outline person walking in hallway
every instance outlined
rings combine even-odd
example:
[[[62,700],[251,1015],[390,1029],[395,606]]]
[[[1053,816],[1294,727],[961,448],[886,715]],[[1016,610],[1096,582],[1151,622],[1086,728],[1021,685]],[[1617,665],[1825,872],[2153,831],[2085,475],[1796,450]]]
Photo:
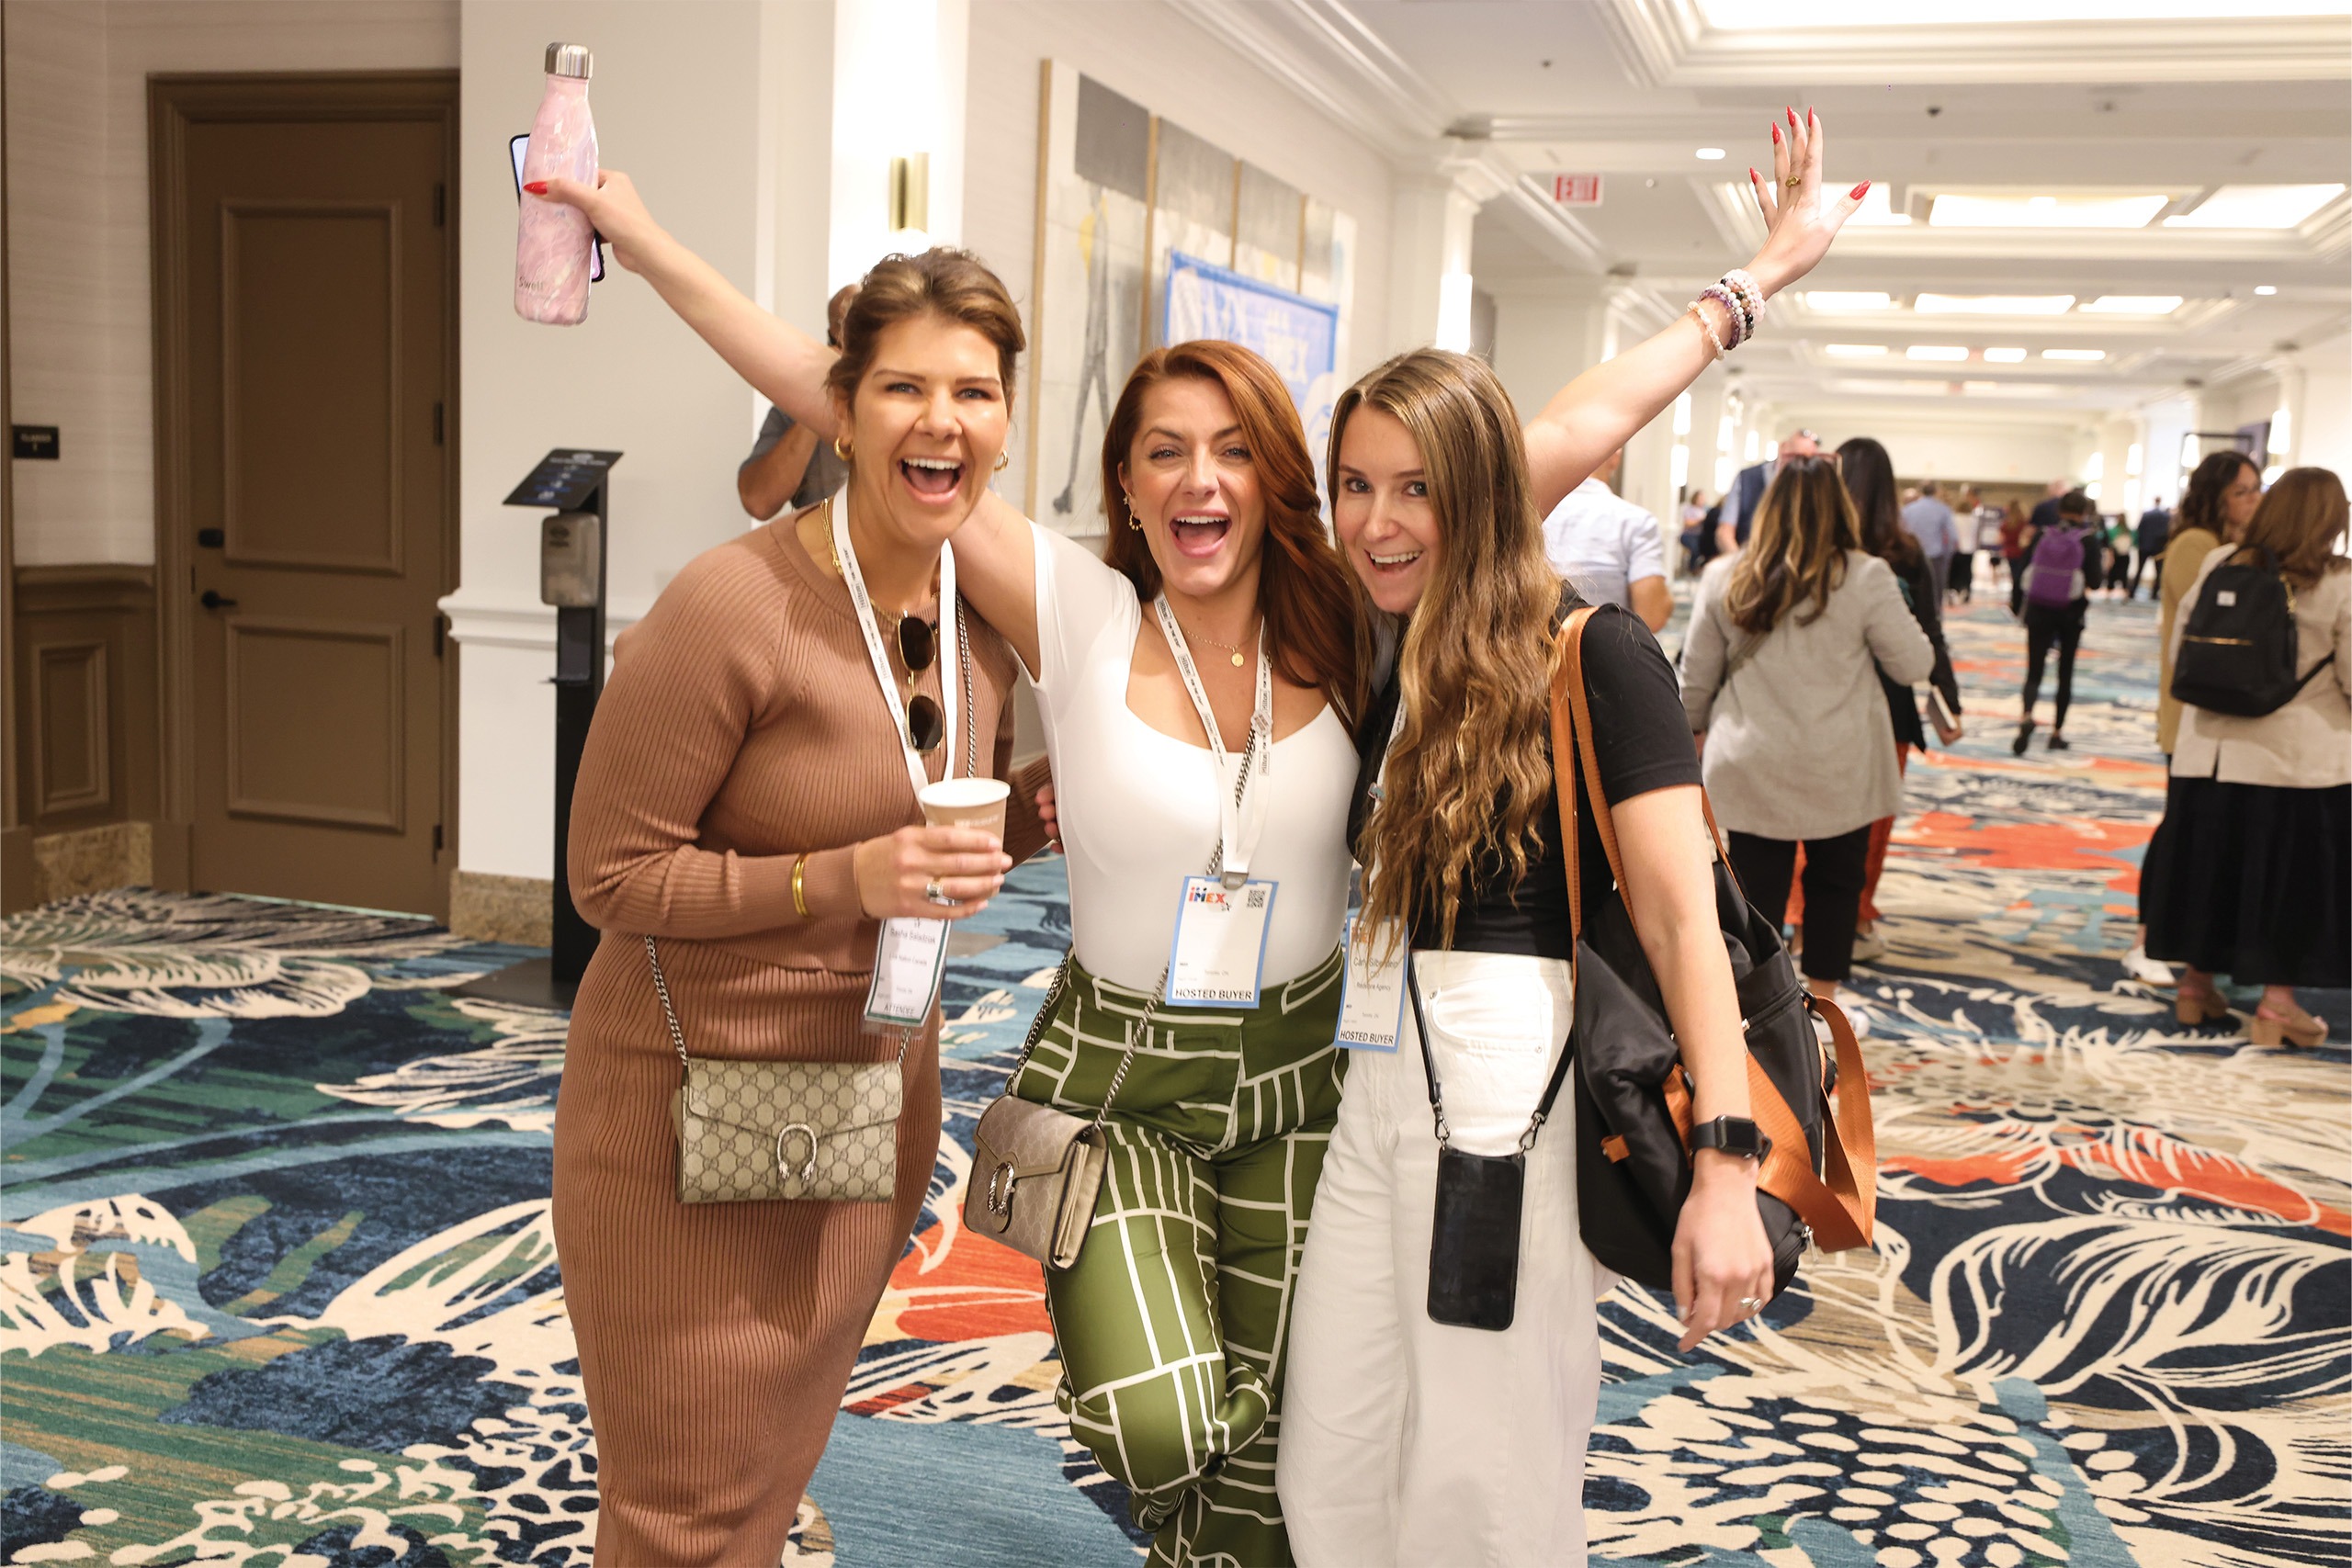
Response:
[[[2313,1047],[2325,1042],[2325,1025],[2299,1006],[2294,987],[2352,985],[2352,563],[2338,552],[2347,531],[2347,501],[2342,482],[2329,470],[2303,467],[2282,475],[2244,527],[2242,540],[2211,549],[2183,599],[2196,606],[2214,573],[2226,566],[2274,568],[2288,588],[2298,685],[2281,706],[2246,716],[2184,704],[2171,766],[2164,820],[2149,843],[2142,878],[2149,954],[2184,964],[2176,1006],[2181,1022],[2199,1023],[2228,1015],[2214,977],[2222,974],[2264,989],[2246,1028],[2255,1044]],[[2176,669],[2188,620],[2183,614],[2169,635]]]
[[[1928,710],[1939,742],[1949,747],[1961,738],[1962,696],[1944,635],[1939,589],[1924,552],[1899,518],[1893,465],[1883,446],[1872,438],[1858,437],[1842,444],[1837,453],[1841,477],[1855,507],[1860,547],[1894,569],[1906,604],[1934,649]],[[1871,962],[1884,953],[1876,897],[1897,816],[1892,812],[1871,823],[1853,954],[1856,962]],[[1891,716],[1899,772],[1906,772],[1909,756],[1927,748],[1927,731],[1913,688],[1897,682],[1882,671],[1879,677]],[[1802,883],[1792,888],[1789,919],[1802,925]]]
[[[1872,823],[1896,813],[1902,780],[1884,678],[1905,689],[1929,677],[1936,653],[1887,562],[1862,550],[1855,510],[1834,458],[1804,457],[1785,467],[1769,491],[1749,548],[1735,560],[1714,562],[1702,578],[1684,649],[1681,697],[1740,883],[1756,908],[1776,924],[1784,919],[1799,846],[1805,857],[1802,966],[1816,995],[1832,998],[1849,974]],[[1847,1003],[1858,1034],[1869,1028],[1866,1010]]]
[[[1901,514],[1903,525],[1917,542],[1935,572],[1939,595],[1950,588],[1951,563],[1961,547],[1957,523],[1951,509],[1941,498],[1939,482],[1930,479],[1922,484],[1919,497],[1903,507]]]
[[[2163,575],[2162,557],[2165,549],[2172,519],[2171,513],[2157,499],[2143,513],[2136,526],[2133,560],[2126,598],[2136,598],[2143,570],[2153,568],[2152,597],[2161,593]]]
[[[2071,703],[2074,664],[2087,614],[2091,559],[2099,545],[2092,504],[2086,493],[2074,491],[2059,501],[2057,525],[2038,531],[2020,558],[2018,583],[2011,595],[2028,634],[2027,673],[2021,698],[2021,723],[2012,745],[2013,754],[2023,755],[2037,726],[2035,712],[2046,663],[2053,647],[2058,654],[2053,718],[2045,748],[2054,751],[2071,749],[2062,732]]]
[[[1812,431],[1802,427],[1792,430],[1782,438],[1774,456],[1740,470],[1724,497],[1718,525],[1716,557],[1735,555],[1747,545],[1757,512],[1773,476],[1792,459],[1819,454],[1819,437]]]
[[[1550,513],[1543,524],[1545,553],[1555,572],[1574,584],[1588,604],[1612,604],[1634,611],[1654,634],[1663,628],[1672,614],[1673,603],[1666,577],[1660,525],[1652,513],[1616,494],[1610,485],[1623,467],[1624,453],[1622,446]]]

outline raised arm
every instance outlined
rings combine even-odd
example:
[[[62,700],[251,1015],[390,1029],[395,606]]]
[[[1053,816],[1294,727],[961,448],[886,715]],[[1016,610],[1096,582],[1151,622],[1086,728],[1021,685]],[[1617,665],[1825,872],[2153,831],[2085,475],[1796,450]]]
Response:
[[[838,415],[826,383],[838,352],[763,310],[654,220],[627,174],[602,170],[595,188],[556,177],[526,187],[533,195],[575,207],[587,214],[622,267],[645,278],[666,303],[741,377],[818,439],[836,434]],[[1033,543],[1026,520],[1018,510],[990,492],[954,539],[960,591],[1035,672],[1038,659]]]
[[[1614,450],[1675,400],[1715,358],[1715,350],[1697,314],[1688,311],[1654,336],[1574,378],[1525,427],[1527,453],[1538,513],[1546,513]],[[1746,267],[1767,299],[1810,272],[1868,190],[1868,180],[1839,195],[1824,189],[1824,128],[1809,109],[1802,121],[1791,108],[1786,128],[1773,127],[1773,178],[1769,186],[1751,167],[1751,184],[1769,229],[1765,244]],[[1724,344],[1733,338],[1728,314],[1722,303],[1709,299],[1696,305]]]

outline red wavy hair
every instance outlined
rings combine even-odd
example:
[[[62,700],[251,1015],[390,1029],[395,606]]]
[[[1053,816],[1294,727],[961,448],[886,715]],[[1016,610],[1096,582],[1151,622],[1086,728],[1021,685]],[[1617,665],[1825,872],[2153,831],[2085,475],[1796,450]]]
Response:
[[[1245,347],[1219,340],[1199,340],[1154,350],[1139,360],[1125,385],[1106,429],[1102,451],[1102,492],[1110,536],[1103,558],[1133,581],[1140,597],[1148,602],[1160,592],[1161,575],[1141,533],[1131,526],[1120,476],[1142,425],[1145,397],[1155,385],[1179,377],[1206,380],[1221,388],[1234,407],[1267,509],[1259,593],[1273,669],[1295,686],[1321,691],[1341,719],[1351,724],[1363,705],[1358,646],[1360,611],[1352,578],[1323,525],[1311,460],[1299,415],[1280,376],[1263,357]]]

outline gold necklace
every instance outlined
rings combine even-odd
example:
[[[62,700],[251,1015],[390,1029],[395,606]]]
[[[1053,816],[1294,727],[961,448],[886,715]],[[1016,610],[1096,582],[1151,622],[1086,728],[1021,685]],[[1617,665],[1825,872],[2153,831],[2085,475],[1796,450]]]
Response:
[[[1202,639],[1226,651],[1231,665],[1237,668],[1244,667],[1246,660],[1244,645],[1227,643],[1207,636],[1204,632],[1200,635]]]

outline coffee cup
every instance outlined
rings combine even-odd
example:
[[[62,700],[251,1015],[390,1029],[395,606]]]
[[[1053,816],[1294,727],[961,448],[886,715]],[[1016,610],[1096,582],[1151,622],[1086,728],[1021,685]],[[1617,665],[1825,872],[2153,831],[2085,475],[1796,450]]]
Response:
[[[1001,843],[1004,836],[1010,785],[1005,781],[974,777],[944,780],[928,785],[917,796],[928,825],[978,828],[993,835]]]

